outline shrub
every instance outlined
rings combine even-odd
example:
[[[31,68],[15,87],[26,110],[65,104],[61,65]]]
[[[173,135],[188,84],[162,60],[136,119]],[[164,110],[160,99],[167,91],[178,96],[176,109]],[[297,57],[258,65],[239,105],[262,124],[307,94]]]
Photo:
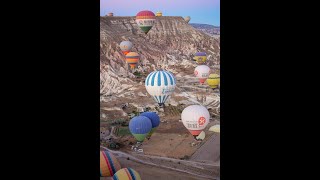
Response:
[[[188,157],[190,156],[186,155],[183,157],[179,159],[184,160],[188,160],[190,158]]]
[[[140,77],[141,75],[141,73],[139,72],[134,72],[133,74],[136,76]]]

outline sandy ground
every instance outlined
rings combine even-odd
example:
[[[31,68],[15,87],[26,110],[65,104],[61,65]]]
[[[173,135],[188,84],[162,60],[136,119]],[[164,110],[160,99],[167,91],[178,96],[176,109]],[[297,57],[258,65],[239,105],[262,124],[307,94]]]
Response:
[[[152,155],[168,157],[180,159],[187,155],[189,157],[195,152],[197,148],[196,146],[192,147],[191,148],[191,143],[194,142],[194,138],[190,135],[188,134],[182,134],[184,135],[169,133],[154,133],[154,134],[150,140],[145,142],[143,146],[144,152],[144,154],[148,155]]]
[[[191,144],[196,142],[193,137],[186,129],[178,119],[174,121],[167,120],[166,123],[160,123],[160,126],[158,128],[149,140],[146,139],[142,144],[141,148],[143,149],[145,155],[149,155],[156,156],[166,157],[178,159],[187,159],[191,157],[197,150],[200,147],[206,143],[214,133],[207,130],[212,126],[218,122],[216,121],[211,121],[208,125],[205,130],[206,134],[206,138],[197,146],[192,146]],[[125,135],[127,136],[119,137],[113,141],[120,143],[120,151],[131,153],[132,152],[131,148],[136,142],[135,138],[131,135]],[[220,154],[220,143],[215,140],[210,140],[213,142],[207,145],[211,150],[213,146],[216,150],[212,152],[212,150],[209,154],[213,153],[212,158],[206,159],[209,161],[216,162]],[[201,149],[206,149],[205,147]]]

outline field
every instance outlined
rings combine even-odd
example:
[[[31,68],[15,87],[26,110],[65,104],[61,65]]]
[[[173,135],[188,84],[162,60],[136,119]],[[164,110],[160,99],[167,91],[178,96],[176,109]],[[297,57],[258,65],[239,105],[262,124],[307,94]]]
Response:
[[[116,128],[116,129],[114,133],[115,135],[120,137],[125,136],[130,136],[131,135],[130,131],[128,127],[120,127]]]

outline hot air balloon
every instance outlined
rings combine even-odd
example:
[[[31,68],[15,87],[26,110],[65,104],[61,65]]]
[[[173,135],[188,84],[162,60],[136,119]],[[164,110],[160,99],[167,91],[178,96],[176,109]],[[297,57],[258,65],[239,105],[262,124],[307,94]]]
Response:
[[[198,52],[194,54],[194,58],[193,58],[198,64],[202,64],[206,62],[207,56],[206,58],[206,53],[204,52]]]
[[[200,65],[196,67],[194,73],[197,78],[198,78],[200,83],[203,84],[206,80],[208,77],[210,73],[210,68],[208,66],[204,65]]]
[[[147,77],[145,82],[145,86],[147,91],[155,100],[160,106],[163,105],[170,96],[174,91],[176,85],[176,81],[175,78],[171,72],[165,71],[159,70],[161,71],[155,71],[150,73]]]
[[[113,176],[113,180],[141,180],[141,178],[138,172],[137,172],[131,168],[123,168],[116,172],[117,173]]]
[[[188,24],[191,19],[190,16],[186,16],[184,19]]]
[[[143,31],[146,35],[149,31],[153,26],[155,22],[156,18],[154,13],[150,11],[146,10],[142,11],[140,11],[136,16],[136,22],[142,31]]]
[[[107,14],[107,16],[112,17],[113,16],[113,12],[112,14],[111,12]]]
[[[122,41],[120,44],[120,49],[122,50],[123,54],[127,55],[130,51],[133,46],[133,44],[129,41]]]
[[[207,125],[209,122],[210,115],[208,111],[205,107],[198,105],[192,105],[187,107],[183,110],[183,111],[181,115],[181,119],[184,125],[194,137],[195,138],[198,136]]]
[[[161,17],[162,16],[162,12],[160,11],[159,10],[156,14],[157,17]]]
[[[129,129],[132,134],[137,140],[139,142],[143,142],[145,138],[151,130],[152,128],[152,124],[150,119],[144,116],[137,116],[133,118],[132,118],[129,123]]]
[[[134,52],[130,52],[126,54],[126,60],[129,65],[130,65],[131,69],[134,69],[139,60],[140,57],[138,53]]]
[[[152,124],[152,128],[148,135],[147,136],[148,139],[150,139],[151,135],[154,133],[155,129],[159,126],[160,122],[160,117],[154,112],[145,112],[141,114],[140,115],[140,116],[144,116],[150,119]]]
[[[197,140],[201,140],[205,139],[206,136],[204,131],[203,131],[197,136],[196,137]]]
[[[210,74],[207,80],[207,84],[213,89],[217,88],[220,82],[220,78],[218,74]]]
[[[111,153],[107,151],[100,151],[100,176],[103,177],[112,177],[117,171],[121,169],[121,166],[119,162],[112,153]]]
[[[216,133],[220,133],[220,126],[218,123],[217,125],[211,126],[209,129],[209,131],[216,132]]]

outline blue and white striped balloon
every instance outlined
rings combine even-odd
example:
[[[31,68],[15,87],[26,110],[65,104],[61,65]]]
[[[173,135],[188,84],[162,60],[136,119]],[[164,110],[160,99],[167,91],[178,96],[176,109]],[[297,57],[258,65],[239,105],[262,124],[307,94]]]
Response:
[[[174,91],[176,84],[176,80],[172,73],[171,73],[167,71],[154,71],[149,74],[146,79],[145,84],[147,92],[154,98],[156,102],[160,105],[164,104],[166,101]]]

